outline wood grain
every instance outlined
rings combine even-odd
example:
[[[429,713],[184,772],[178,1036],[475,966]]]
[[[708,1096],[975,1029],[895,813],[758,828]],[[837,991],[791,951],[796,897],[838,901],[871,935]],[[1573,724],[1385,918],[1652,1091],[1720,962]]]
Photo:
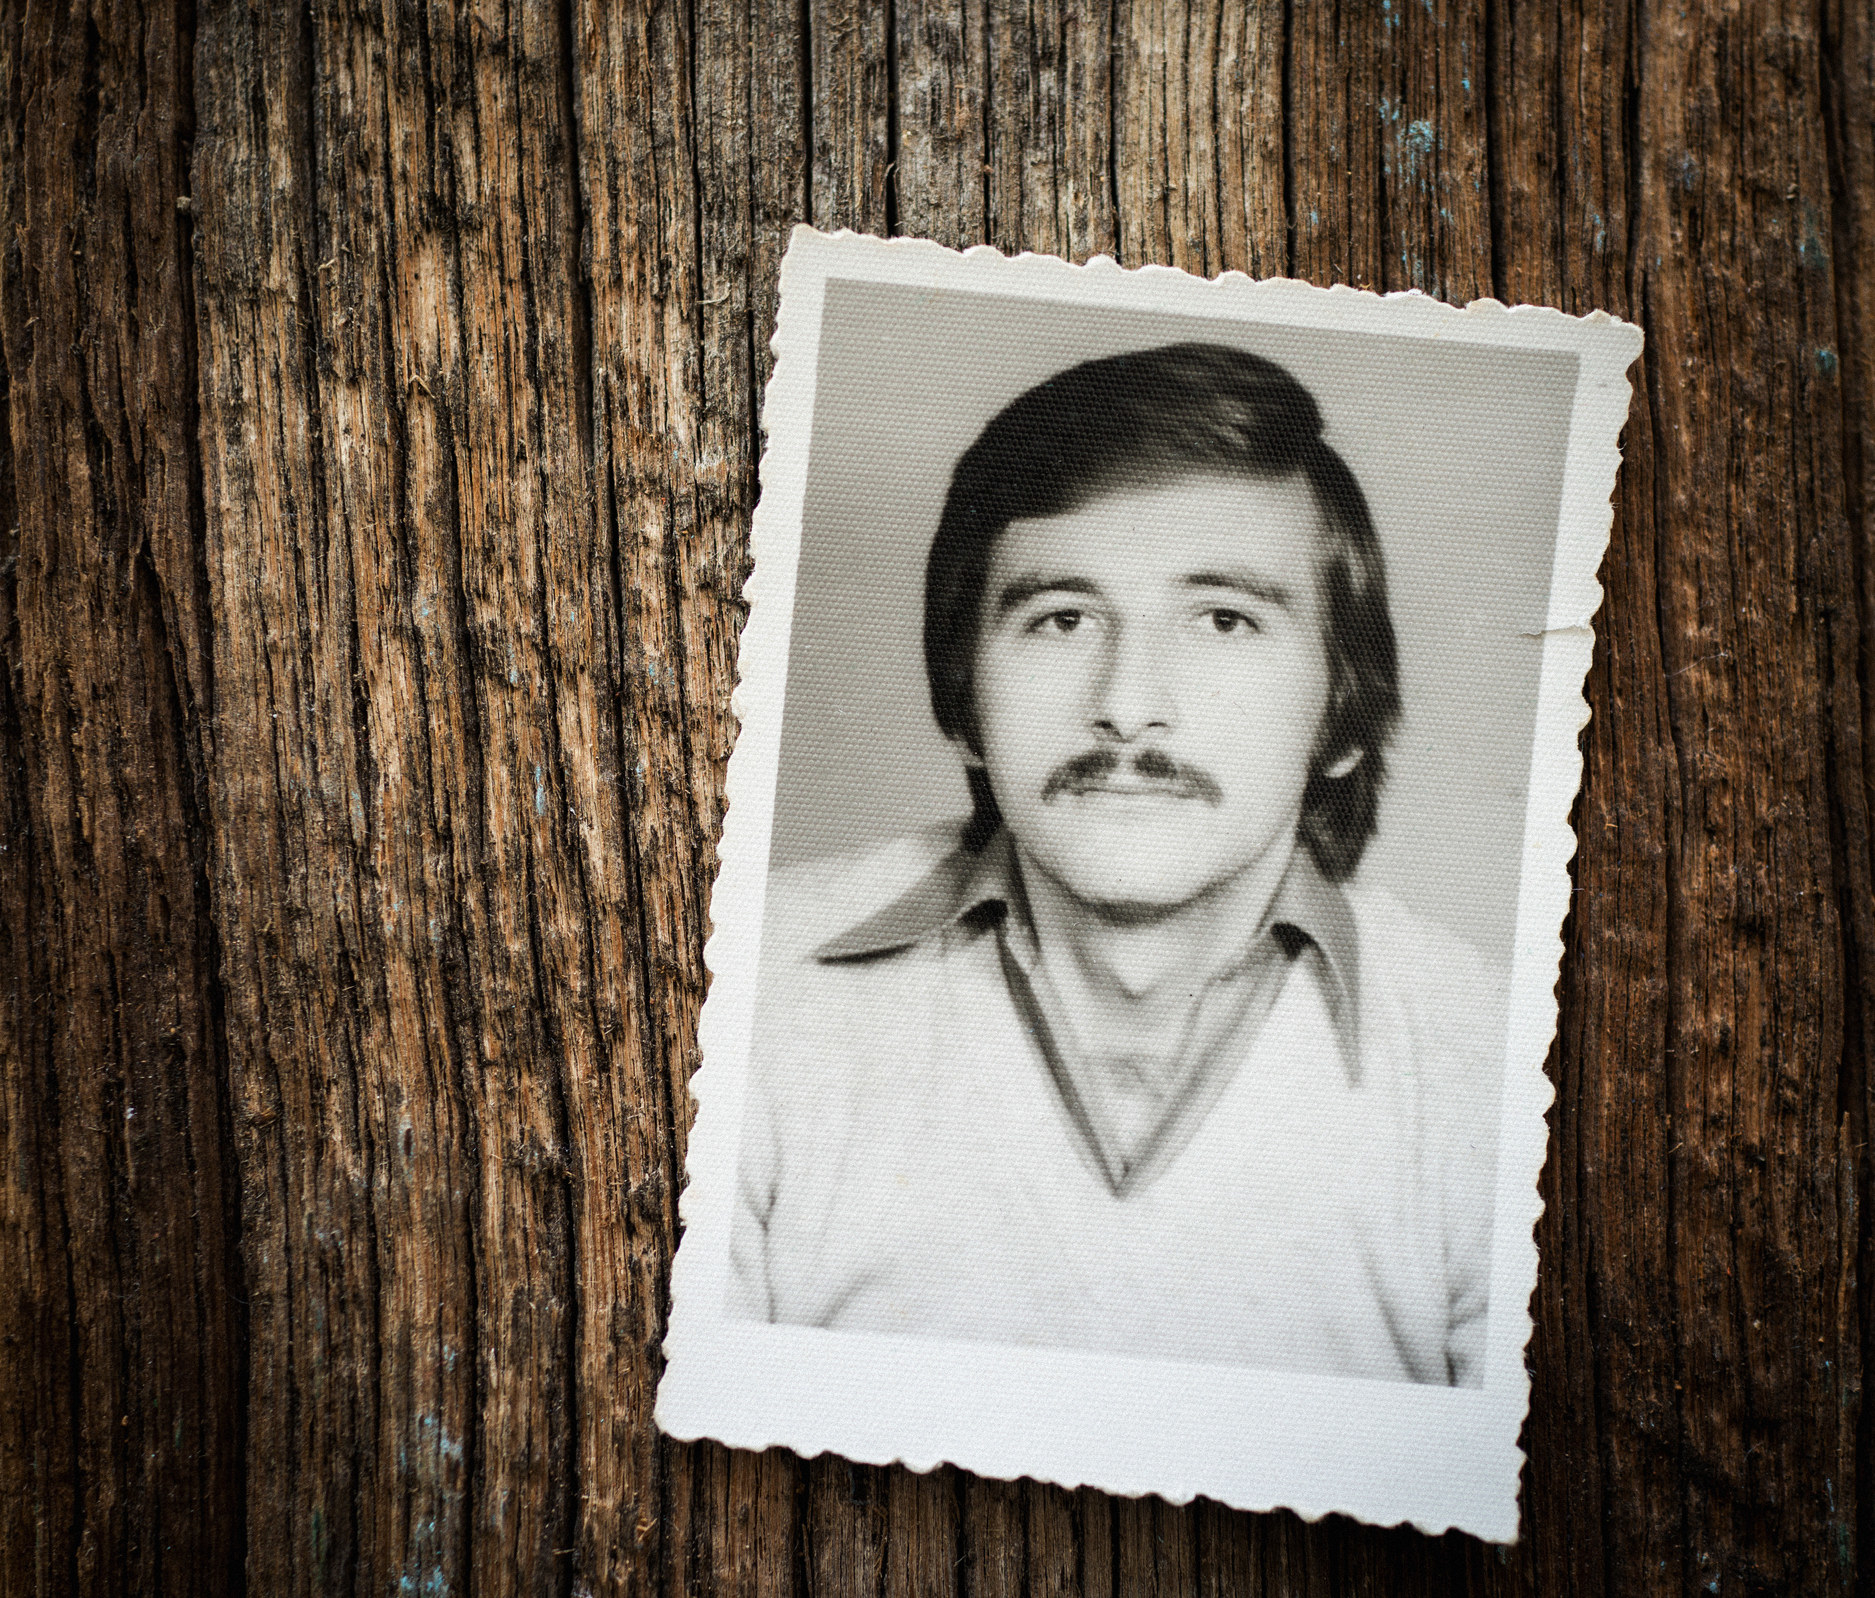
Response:
[[[1874,1427],[1861,1398],[1875,1287],[1866,1041],[1875,1032],[1871,492],[1875,475],[1875,12],[1850,0],[1664,9],[1629,0],[1395,0],[1375,7],[1171,0],[694,0],[672,4],[14,4],[0,6],[0,392],[0,1593],[1847,1594],[1875,1529]],[[1618,312],[1646,328],[1597,626],[1536,1295],[1523,1541],[1509,1550],[1394,1531],[665,1442],[651,1427],[695,1040],[779,256],[795,220],[995,246]]]
[[[239,1585],[244,1554],[244,1311],[218,939],[209,888],[215,692],[203,554],[203,479],[197,446],[196,325],[188,241],[192,78],[189,18],[168,7],[104,6],[79,19],[9,11],[0,27],[8,101],[0,177],[8,219],[0,260],[0,335],[7,419],[0,454],[0,810],[0,1592],[178,1592]]]

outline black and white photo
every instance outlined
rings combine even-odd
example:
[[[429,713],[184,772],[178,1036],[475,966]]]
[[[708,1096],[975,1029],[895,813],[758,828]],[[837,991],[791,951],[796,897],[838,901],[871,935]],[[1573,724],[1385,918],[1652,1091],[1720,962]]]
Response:
[[[955,746],[974,806],[966,820],[773,878],[732,1257],[741,1313],[814,1325],[1041,1343],[1419,1381],[1477,1382],[1488,1276],[1496,1040],[1479,959],[1467,946],[1384,891],[1353,886],[1376,819],[1401,692],[1384,557],[1362,487],[1329,443],[1312,395],[1278,363],[1225,345],[1191,342],[1087,361],[1040,381],[996,414],[958,461],[932,541],[923,592],[925,666],[937,729]]]
[[[1542,1115],[1593,589],[1635,334],[1617,323],[1355,294],[824,237],[801,231],[788,258],[725,838],[699,1099],[660,1418],[667,1430],[1102,1485],[1512,1534]],[[1419,1460],[1416,1476],[1375,1474],[1393,1452]]]

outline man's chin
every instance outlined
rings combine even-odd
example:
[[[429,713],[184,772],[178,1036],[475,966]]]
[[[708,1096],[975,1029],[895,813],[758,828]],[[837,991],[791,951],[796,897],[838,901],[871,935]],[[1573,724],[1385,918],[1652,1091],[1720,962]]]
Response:
[[[1049,825],[1054,815],[1006,817],[1021,853],[1070,896],[1110,920],[1140,923],[1165,917],[1199,901],[1240,875],[1259,855],[1243,851],[1241,829],[1222,829],[1211,806],[1186,801],[1154,814],[1148,824],[1133,816],[1122,823],[1084,812],[1075,816],[1075,826]],[[1025,830],[1024,821],[1043,823]]]
[[[1041,862],[1059,888],[1102,918],[1118,924],[1147,924],[1174,914],[1208,895],[1218,884],[1218,878],[1181,870],[1133,866],[1108,861],[1097,864],[1082,862]]]

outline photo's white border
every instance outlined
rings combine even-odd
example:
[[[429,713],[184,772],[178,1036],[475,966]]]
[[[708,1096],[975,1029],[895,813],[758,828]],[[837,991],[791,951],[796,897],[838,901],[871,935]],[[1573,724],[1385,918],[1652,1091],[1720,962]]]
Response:
[[[727,773],[727,809],[706,959],[714,980],[699,1024],[703,1063],[691,1086],[697,1100],[656,1423],[670,1436],[929,1469],[948,1462],[978,1473],[1185,1502],[1199,1494],[1250,1511],[1287,1507],[1309,1520],[1331,1512],[1438,1533],[1454,1527],[1493,1541],[1515,1540],[1528,1378],[1523,1362],[1538,1261],[1534,1238],[1552,1087],[1542,1068],[1557,1026],[1557,983],[1575,840],[1568,818],[1581,779],[1580,734],[1602,559],[1640,329],[1600,312],[1582,317],[1482,300],[1460,310],[1415,292],[1389,295],[1227,274],[1210,282],[1164,266],[1124,270],[1104,256],[1082,264],[799,228],[783,261],[774,371],[764,402],[765,446],[735,706],[741,729]],[[1505,1062],[1484,1384],[1473,1391],[1061,1350],[851,1333],[729,1320],[725,1309],[743,1094],[750,1049],[825,288],[835,278],[1078,304],[1575,353],[1580,362],[1562,493],[1532,753]]]

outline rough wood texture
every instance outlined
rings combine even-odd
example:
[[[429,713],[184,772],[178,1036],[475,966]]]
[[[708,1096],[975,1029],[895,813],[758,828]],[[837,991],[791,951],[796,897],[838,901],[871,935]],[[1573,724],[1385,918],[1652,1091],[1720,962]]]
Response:
[[[201,6],[0,6],[0,651],[0,1593],[50,1593],[1726,1594],[1851,1592],[1875,1532],[1874,1438],[1860,1392],[1875,1308],[1867,1041],[1875,1032],[1871,492],[1875,479],[1875,15],[1866,0],[1660,8],[1633,0],[1182,3],[1178,0],[698,0],[677,4]],[[721,785],[778,256],[795,219],[973,243],[1619,311],[1647,328],[1598,628],[1537,1297],[1524,1542],[1506,1551],[1417,1534],[665,1443],[651,1427]]]

